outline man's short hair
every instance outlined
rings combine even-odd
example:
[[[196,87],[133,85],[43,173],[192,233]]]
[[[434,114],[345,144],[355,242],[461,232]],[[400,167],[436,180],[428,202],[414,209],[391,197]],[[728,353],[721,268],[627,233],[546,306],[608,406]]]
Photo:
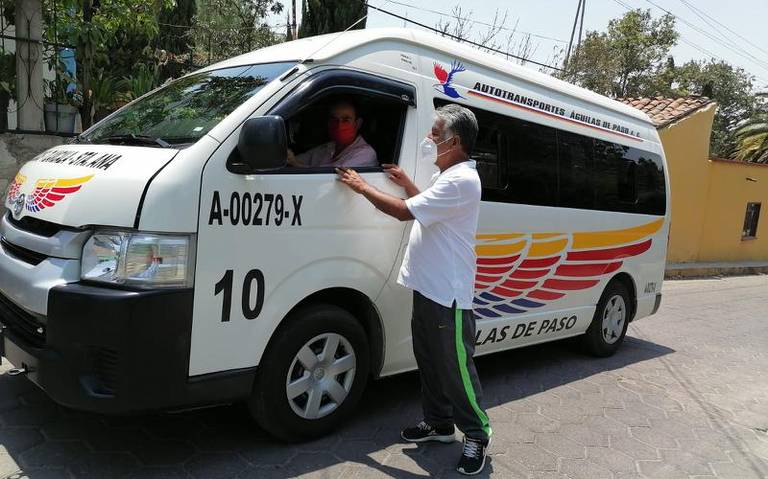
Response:
[[[474,113],[470,110],[457,104],[447,104],[436,109],[435,115],[436,119],[442,120],[445,132],[449,131],[460,138],[462,147],[465,153],[469,156],[474,148],[476,141],[479,127]]]
[[[355,118],[361,118],[360,107],[354,99],[346,97],[340,97],[332,100],[328,106],[328,113],[334,108],[338,106],[351,106],[355,112]]]

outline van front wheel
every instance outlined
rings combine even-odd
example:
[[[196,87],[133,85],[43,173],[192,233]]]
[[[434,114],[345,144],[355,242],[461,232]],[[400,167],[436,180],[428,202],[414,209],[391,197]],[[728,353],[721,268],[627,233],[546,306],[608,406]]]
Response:
[[[599,301],[592,322],[583,337],[583,343],[589,353],[599,357],[605,357],[613,355],[618,349],[625,337],[630,317],[630,300],[626,287],[620,282],[614,281],[609,283]]]
[[[285,319],[285,327],[278,329],[278,337],[270,344],[260,365],[248,407],[256,420],[268,433],[287,441],[298,441],[310,439],[330,432],[351,413],[361,396],[369,373],[369,355],[366,335],[362,327],[350,313],[341,308],[330,305],[316,305],[298,310]]]

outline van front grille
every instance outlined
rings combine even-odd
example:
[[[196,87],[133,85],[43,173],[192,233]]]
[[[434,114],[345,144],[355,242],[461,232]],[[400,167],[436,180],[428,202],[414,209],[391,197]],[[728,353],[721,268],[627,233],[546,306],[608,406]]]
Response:
[[[8,221],[17,228],[24,231],[40,236],[51,237],[55,235],[64,228],[56,224],[30,216],[26,216],[20,219],[15,219],[9,212],[6,213]]]
[[[0,245],[7,254],[28,264],[35,266],[39,265],[43,261],[48,258],[46,255],[32,251],[28,249],[10,243],[4,238],[0,238]]]
[[[45,346],[46,342],[46,334],[44,324],[36,317],[18,306],[12,301],[0,292],[0,320],[6,328],[34,347],[41,348]]]
[[[119,353],[113,349],[101,347],[90,347],[90,354],[95,382],[95,392],[106,395],[114,395],[116,391],[116,386],[119,361]]]

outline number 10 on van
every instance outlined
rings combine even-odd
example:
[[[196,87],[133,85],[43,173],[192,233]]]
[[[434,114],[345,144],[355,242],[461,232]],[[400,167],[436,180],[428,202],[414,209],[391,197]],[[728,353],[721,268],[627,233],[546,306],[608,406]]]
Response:
[[[252,269],[244,276],[242,287],[241,307],[243,317],[250,320],[257,318],[261,312],[264,300],[264,275],[259,269]],[[214,297],[223,292],[223,297],[221,322],[229,322],[231,314],[233,281],[234,279],[234,271],[230,269],[225,271],[224,275],[216,284],[214,290]],[[256,292],[256,303],[252,307],[251,300],[251,294],[255,283]]]

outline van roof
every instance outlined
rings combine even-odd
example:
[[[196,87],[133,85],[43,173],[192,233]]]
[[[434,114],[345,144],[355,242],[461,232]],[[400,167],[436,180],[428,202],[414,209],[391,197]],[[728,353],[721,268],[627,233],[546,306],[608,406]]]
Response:
[[[540,86],[602,107],[653,125],[651,119],[644,113],[634,108],[596,93],[518,64],[467,45],[430,32],[408,28],[372,28],[315,36],[275,45],[237,56],[209,66],[202,70],[208,70],[249,64],[285,61],[297,61],[309,57],[316,63],[322,63],[342,53],[372,42],[384,40],[397,41],[435,50],[452,56],[463,61],[474,63]]]

